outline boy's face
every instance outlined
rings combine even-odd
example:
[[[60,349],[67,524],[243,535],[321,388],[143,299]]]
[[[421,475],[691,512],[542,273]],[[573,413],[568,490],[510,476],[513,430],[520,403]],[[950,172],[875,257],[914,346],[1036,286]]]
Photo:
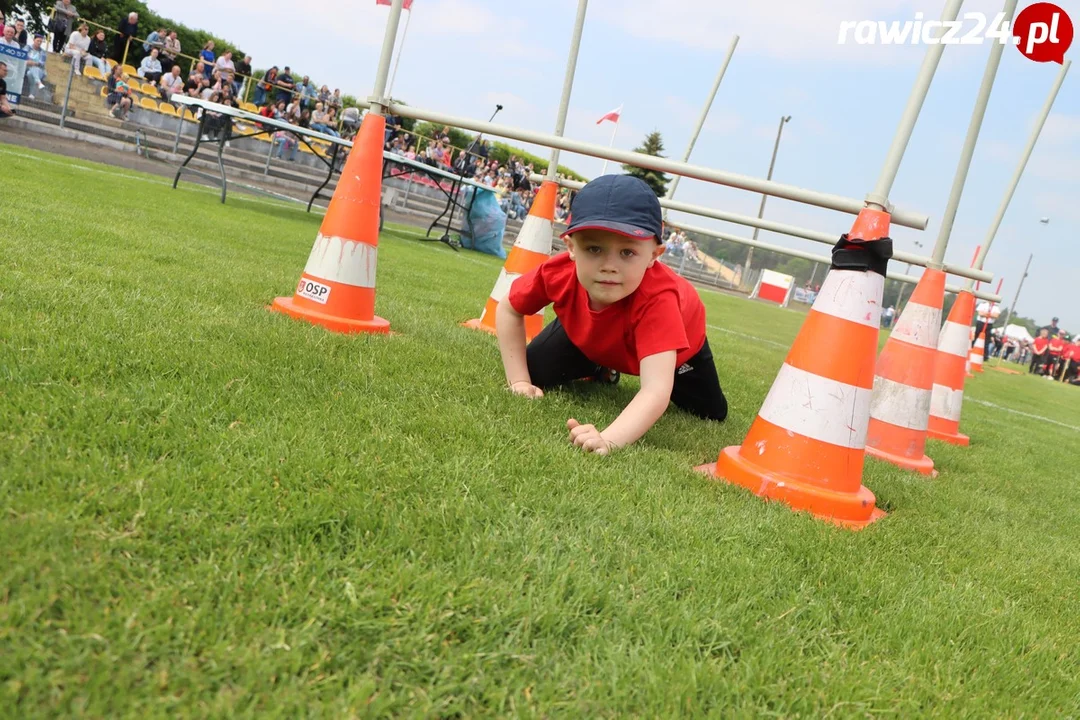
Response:
[[[571,259],[575,262],[577,278],[589,295],[592,308],[598,310],[615,303],[632,294],[639,286],[647,269],[653,265],[665,249],[652,239],[644,240],[631,238],[606,230],[583,230],[567,237],[566,241]]]

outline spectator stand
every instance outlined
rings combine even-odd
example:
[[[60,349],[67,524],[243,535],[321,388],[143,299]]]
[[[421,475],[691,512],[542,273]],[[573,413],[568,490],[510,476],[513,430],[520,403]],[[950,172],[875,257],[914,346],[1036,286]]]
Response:
[[[139,46],[150,43],[149,39],[132,36],[125,41],[124,52],[119,64],[123,67],[124,73],[132,79],[143,80],[138,74],[136,67],[128,62],[132,42]],[[250,75],[233,70],[232,75],[243,80],[244,97],[239,99],[242,105],[254,106],[247,102],[247,97],[256,83],[261,80]],[[85,23],[95,32],[100,29],[105,32],[107,36],[114,38],[122,34],[116,29],[109,27],[80,16],[73,26]],[[180,51],[176,53],[176,57],[186,59],[189,64],[185,76],[189,78],[202,59]],[[105,61],[112,65],[117,64],[117,60],[107,57]],[[275,92],[287,90],[284,86],[275,85]],[[301,94],[294,90],[289,90],[290,96],[295,97]],[[49,13],[50,23],[56,12],[55,8]],[[51,44],[54,35],[50,31],[47,42]],[[91,73],[90,77],[97,77]]]
[[[178,168],[172,185],[175,190],[181,176],[186,172],[218,182],[221,188],[221,202],[225,203],[228,182],[223,156],[226,145],[230,140],[271,134],[276,130],[287,132],[308,147],[327,166],[327,176],[313,193],[307,205],[308,212],[343,164],[339,162],[342,150],[352,148],[353,142],[236,108],[182,95],[173,95],[170,101],[198,111],[198,128],[192,149]],[[454,210],[460,206],[467,223],[472,212],[474,202],[480,192],[493,192],[492,188],[443,170],[384,151],[384,179],[419,173],[430,179],[446,195],[447,203],[443,210],[429,226],[425,238],[429,238],[442,219],[449,214],[443,235],[438,239],[456,250],[461,246],[450,237]],[[216,153],[219,177],[188,167],[204,140],[212,136],[217,146]],[[466,205],[461,199],[463,187],[473,188]],[[245,124],[240,132],[234,132],[235,121],[251,122],[251,128]],[[323,150],[322,146],[329,146],[329,154]],[[466,229],[457,229],[461,234]]]

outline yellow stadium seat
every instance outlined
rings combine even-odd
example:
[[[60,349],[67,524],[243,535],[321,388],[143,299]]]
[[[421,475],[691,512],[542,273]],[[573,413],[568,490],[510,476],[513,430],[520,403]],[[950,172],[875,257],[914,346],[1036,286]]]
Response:
[[[109,93],[108,94],[108,90],[107,86],[102,86],[100,90],[100,95],[103,97],[107,97]]]
[[[124,64],[122,67],[122,72],[126,75],[130,77],[134,78],[138,73],[136,68],[128,64]]]
[[[159,94],[158,88],[150,83],[142,83],[141,88],[142,92],[148,95],[155,95]]]
[[[198,119],[193,112],[189,109],[185,108],[183,112],[183,118],[188,121],[193,122],[198,122]]]
[[[84,66],[82,72],[84,77],[95,80],[102,81],[106,80],[105,76],[100,71],[97,67],[91,66]]]
[[[240,104],[240,108],[248,112],[254,113],[258,113],[258,107],[252,103],[248,102],[243,102]]]
[[[150,98],[144,97],[139,100],[140,107],[157,112],[159,111],[158,103]]]
[[[309,147],[307,143],[301,142],[299,144],[299,151],[310,154],[314,154],[313,150]]]
[[[116,61],[111,58],[106,58],[106,62],[109,66],[110,70],[117,65],[117,61]]]
[[[179,116],[177,111],[170,103],[161,102],[158,107],[159,111],[163,114],[171,116]]]

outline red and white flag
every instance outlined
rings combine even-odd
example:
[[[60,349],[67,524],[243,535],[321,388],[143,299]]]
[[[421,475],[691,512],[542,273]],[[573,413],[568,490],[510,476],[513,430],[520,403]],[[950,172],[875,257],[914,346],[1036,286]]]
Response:
[[[621,104],[618,108],[606,114],[599,119],[596,124],[600,125],[603,121],[607,120],[615,123],[619,123],[621,112],[623,107]]]
[[[376,0],[376,5],[381,5],[392,6],[392,0]],[[411,10],[411,7],[413,0],[404,0],[403,7],[404,10]]]

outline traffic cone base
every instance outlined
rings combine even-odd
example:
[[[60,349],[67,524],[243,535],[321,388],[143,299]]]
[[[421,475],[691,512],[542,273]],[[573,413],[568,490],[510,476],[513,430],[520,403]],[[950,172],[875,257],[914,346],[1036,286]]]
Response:
[[[748,489],[757,496],[784,503],[798,511],[806,511],[818,518],[851,529],[860,529],[884,517],[886,513],[876,507],[876,498],[868,488],[862,486],[854,493],[833,491],[816,484],[800,482],[785,475],[779,475],[762,468],[740,453],[740,446],[728,446],[721,451],[718,462],[700,466],[695,469],[711,476]]]
[[[461,323],[463,327],[485,331],[496,335],[496,311],[499,303],[505,300],[514,280],[531,271],[550,258],[553,230],[554,209],[559,187],[554,182],[545,181],[541,186],[525,219],[480,317]],[[531,341],[543,328],[543,311],[526,318],[526,342]]]
[[[928,436],[933,439],[949,443],[957,446],[966,447],[970,445],[970,437],[959,432],[951,433],[939,432],[932,427],[928,429]]]
[[[934,461],[924,454],[921,458],[913,459],[900,455],[884,452],[868,445],[865,452],[871,456],[902,468],[933,477],[937,477],[938,473],[934,468]],[[922,436],[922,446],[925,447],[925,439],[928,434],[928,430]]]
[[[279,297],[274,300],[271,308],[297,319],[301,319],[335,332],[344,333],[390,333],[390,322],[376,315],[370,320],[352,320],[331,315],[299,306],[292,297]]]

